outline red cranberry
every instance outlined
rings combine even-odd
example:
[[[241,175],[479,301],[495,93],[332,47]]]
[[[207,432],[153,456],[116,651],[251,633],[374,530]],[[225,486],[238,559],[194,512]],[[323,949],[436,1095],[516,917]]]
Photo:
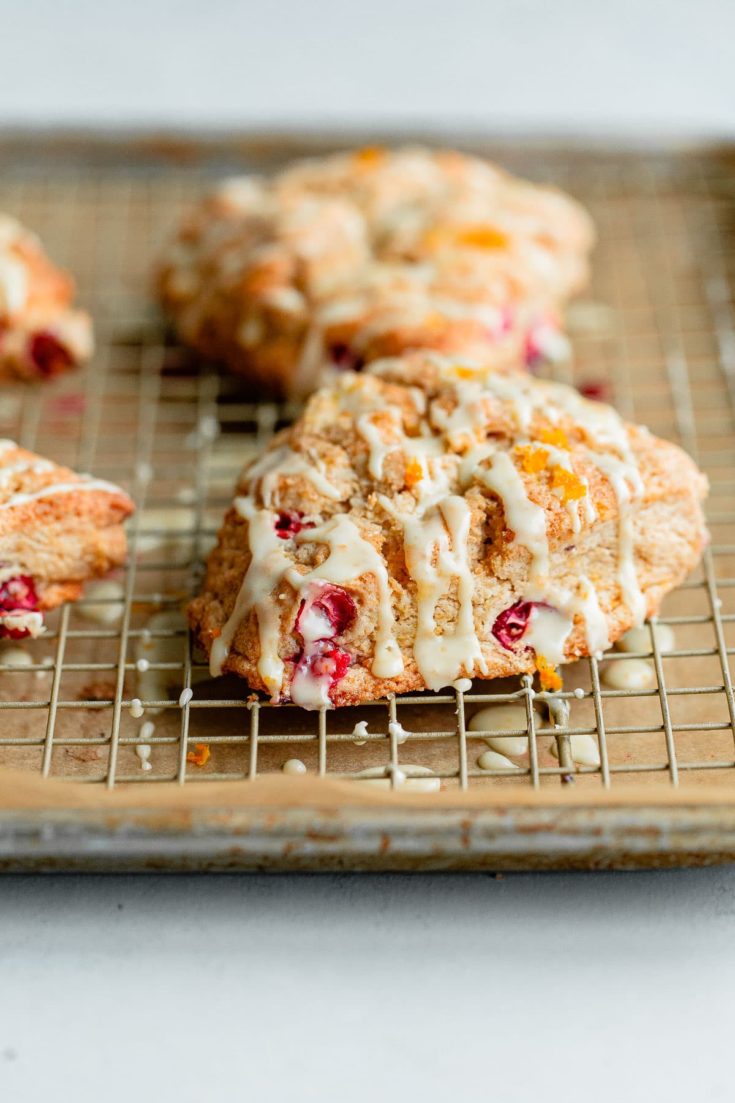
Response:
[[[584,397],[594,401],[606,402],[611,400],[611,387],[608,381],[602,379],[597,380],[588,380],[578,384],[577,388]]]
[[[38,598],[33,579],[27,575],[20,575],[3,581],[0,585],[0,612],[27,611],[38,611]]]
[[[293,683],[299,677],[327,681],[330,689],[345,676],[352,660],[350,654],[331,643],[332,639],[345,631],[354,620],[357,614],[355,602],[348,592],[337,586],[326,583],[312,583],[299,607],[294,630],[302,636],[302,647],[296,656],[290,661],[294,663]]]
[[[27,575],[20,575],[0,582],[0,615],[18,612],[38,612],[38,595],[32,578]],[[15,639],[20,639],[30,635],[30,630],[23,628],[13,628],[9,626],[0,624],[0,637]]]
[[[355,352],[348,343],[340,342],[334,342],[329,347],[329,352],[330,358],[334,366],[340,370],[352,370],[357,371],[361,370],[365,363],[364,359]]]
[[[314,527],[314,522],[304,521],[304,514],[299,511],[281,511],[278,515],[275,524],[276,535],[280,538],[286,540],[300,533],[302,530]]]
[[[50,332],[41,331],[34,334],[30,340],[28,350],[30,358],[40,375],[47,377],[52,377],[69,368],[73,364],[73,359],[68,349]]]
[[[332,685],[344,677],[351,663],[351,658],[348,653],[336,647],[330,647],[322,652],[310,657],[311,671],[315,677],[330,676]]]
[[[533,602],[519,601],[498,615],[492,629],[492,633],[503,647],[508,650],[514,650],[514,646],[525,634],[534,605]]]
[[[343,633],[356,618],[357,612],[355,602],[349,593],[340,587],[329,584],[325,584],[318,589],[314,588],[312,592],[302,601],[297,614],[295,628],[297,632],[301,632],[302,619],[306,613],[315,610],[324,617],[331,627],[330,631],[320,638],[330,639]]]
[[[494,623],[492,633],[503,647],[508,650],[515,650],[515,645],[525,634],[534,608],[553,608],[547,602],[519,601],[498,615]]]
[[[300,652],[289,661],[294,663],[294,679],[298,675],[305,676],[316,679],[329,678],[329,690],[346,675],[352,661],[351,657],[347,652],[325,640],[320,640],[308,644],[308,649]]]

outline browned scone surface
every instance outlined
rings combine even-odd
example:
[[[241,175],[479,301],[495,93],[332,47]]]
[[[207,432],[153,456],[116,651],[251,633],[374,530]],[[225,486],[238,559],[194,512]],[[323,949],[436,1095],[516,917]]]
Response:
[[[540,670],[542,685],[557,686],[556,664],[605,649],[629,628],[657,611],[663,598],[696,564],[707,538],[701,507],[707,480],[681,449],[621,420],[610,407],[586,401],[570,388],[537,380],[524,373],[502,375],[430,353],[414,355],[382,361],[363,374],[348,374],[313,396],[300,420],[274,440],[261,459],[245,471],[209,561],[203,591],[190,608],[191,623],[211,659],[213,672],[233,671],[273,698],[314,707],[360,703],[389,693],[445,686],[465,677],[496,677]]]
[[[419,347],[468,356],[500,369],[558,353],[565,343],[559,332],[561,307],[587,280],[587,256],[594,236],[590,220],[580,206],[562,193],[514,178],[486,161],[448,150],[402,149],[393,152],[372,148],[297,163],[270,180],[248,177],[226,181],[185,218],[159,272],[158,292],[182,339],[203,354],[247,377],[260,392],[304,396],[339,371]]]
[[[81,364],[91,356],[93,345],[91,319],[87,313],[73,308],[74,283],[69,274],[55,266],[45,254],[36,236],[8,215],[0,214],[0,379],[47,379]]]
[[[76,473],[17,446],[13,441],[0,440],[0,637],[20,638],[41,631],[43,611],[80,596],[84,582],[103,575],[125,561],[126,542],[123,524],[134,508],[128,495],[112,484]]]

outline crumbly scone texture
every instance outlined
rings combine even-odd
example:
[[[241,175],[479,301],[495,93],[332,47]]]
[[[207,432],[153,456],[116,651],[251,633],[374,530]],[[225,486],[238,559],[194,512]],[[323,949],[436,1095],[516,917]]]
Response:
[[[74,284],[69,274],[55,266],[45,253],[37,237],[13,218],[0,213],[0,380],[21,379],[48,379],[81,364],[91,356],[93,349],[92,323],[88,313],[73,308]]]
[[[469,357],[499,369],[560,352],[559,309],[586,282],[593,229],[585,210],[563,193],[518,179],[481,159],[446,150],[370,148],[298,163],[270,180],[252,177],[228,180],[186,216],[158,272],[158,295],[185,343],[247,377],[258,391],[303,396],[338,372],[419,347]]]
[[[84,582],[102,576],[125,561],[126,541],[123,523],[133,510],[133,503],[126,493],[112,484],[76,473],[6,440],[0,440],[0,637],[17,613],[39,613],[80,596]],[[22,629],[20,634],[35,634]]]
[[[526,373],[504,376],[433,354],[415,354],[374,364],[368,372],[348,375],[311,397],[300,420],[277,436],[261,458],[245,470],[209,561],[202,593],[190,607],[191,624],[212,661],[213,672],[233,671],[277,701],[293,700],[307,706],[358,704],[394,692],[436,688],[464,677],[499,677],[540,670],[545,687],[556,688],[555,666],[606,648],[635,623],[657,612],[665,595],[693,569],[708,538],[701,508],[707,480],[682,450],[621,419],[610,407],[587,401],[567,386],[539,381]]]

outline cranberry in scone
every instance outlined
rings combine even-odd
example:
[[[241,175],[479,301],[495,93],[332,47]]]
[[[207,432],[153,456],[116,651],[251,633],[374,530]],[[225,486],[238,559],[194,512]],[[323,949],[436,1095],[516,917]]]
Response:
[[[0,213],[0,379],[49,379],[86,361],[93,352],[92,324],[89,315],[72,307],[74,284],[69,274],[56,267],[44,252],[38,238],[14,219]]]
[[[8,440],[0,440],[0,638],[19,639],[38,635],[44,630],[43,615],[45,611],[80,596],[84,582],[102,575],[125,561],[126,545],[123,523],[133,510],[132,502],[124,492],[112,484],[73,472],[22,448]]]

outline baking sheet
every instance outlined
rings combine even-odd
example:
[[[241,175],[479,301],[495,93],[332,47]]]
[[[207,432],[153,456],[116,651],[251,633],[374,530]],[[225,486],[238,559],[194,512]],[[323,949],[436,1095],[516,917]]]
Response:
[[[359,709],[316,715],[249,702],[247,688],[234,678],[213,682],[174,615],[197,586],[200,568],[240,467],[295,410],[252,403],[239,383],[194,360],[170,340],[149,299],[151,261],[182,207],[224,171],[270,168],[300,151],[298,141],[59,143],[49,148],[19,137],[0,144],[0,208],[19,216],[42,235],[51,253],[77,274],[81,300],[95,313],[99,349],[90,368],[41,388],[7,386],[0,397],[0,432],[69,464],[119,482],[134,494],[140,509],[131,530],[131,566],[118,577],[124,592],[122,621],[107,627],[87,619],[84,604],[52,614],[48,636],[28,646],[34,667],[0,672],[0,766],[84,783],[95,808],[104,811],[111,789],[130,790],[132,803],[170,809],[167,782],[175,782],[177,806],[221,808],[231,791],[244,806],[257,789],[235,783],[262,777],[298,819],[306,792],[280,773],[287,759],[301,759],[316,790],[336,779],[335,800],[344,811],[376,800],[375,786],[345,779],[387,767],[386,787],[407,764],[427,770],[441,792],[420,794],[407,787],[379,794],[378,819],[422,800],[431,819],[433,803],[454,800],[458,809],[480,803],[484,815],[550,800],[551,833],[567,805],[602,819],[620,799],[629,815],[649,816],[653,808],[713,808],[731,800],[735,765],[731,671],[733,608],[733,488],[735,372],[731,230],[735,184],[729,153],[714,151],[632,153],[536,146],[485,149],[516,171],[565,186],[590,207],[600,233],[592,286],[570,312],[576,362],[557,368],[559,378],[608,386],[620,411],[690,449],[710,476],[713,547],[692,579],[666,602],[660,619],[676,631],[676,651],[657,659],[653,686],[632,695],[605,687],[605,661],[585,660],[564,673],[570,722],[555,731],[543,709],[532,714],[534,754],[515,758],[513,770],[487,771],[477,765],[486,743],[467,729],[473,713],[502,694],[525,703],[530,687],[518,682],[475,684],[470,694],[416,695]],[[162,668],[160,696],[143,694],[136,664],[147,631],[164,645],[152,653]],[[600,752],[600,766],[570,766],[568,738],[590,734]],[[425,819],[414,823],[414,864],[425,866],[437,841]],[[32,792],[39,824],[55,800],[44,782]],[[140,757],[141,723],[153,722],[148,762]],[[274,862],[265,828],[257,832],[263,863]],[[352,731],[357,719],[367,719],[369,738],[358,746]],[[186,760],[200,743],[211,755],[203,767]],[[486,840],[472,861],[486,865],[496,845]],[[443,849],[444,861],[466,861],[467,848]],[[405,743],[389,735],[389,723],[398,720],[408,735]],[[143,696],[146,716],[131,716],[130,702]],[[535,864],[554,850],[535,839]],[[166,627],[150,629],[151,615],[167,613]],[[191,684],[194,699],[181,709],[178,695]],[[110,842],[102,862],[122,861]],[[73,861],[87,846],[81,825]],[[314,845],[311,860],[318,867],[326,856]],[[712,843],[702,853],[723,855],[723,847]],[[615,858],[614,844],[606,834],[609,861]],[[516,847],[518,863],[532,862]]]

